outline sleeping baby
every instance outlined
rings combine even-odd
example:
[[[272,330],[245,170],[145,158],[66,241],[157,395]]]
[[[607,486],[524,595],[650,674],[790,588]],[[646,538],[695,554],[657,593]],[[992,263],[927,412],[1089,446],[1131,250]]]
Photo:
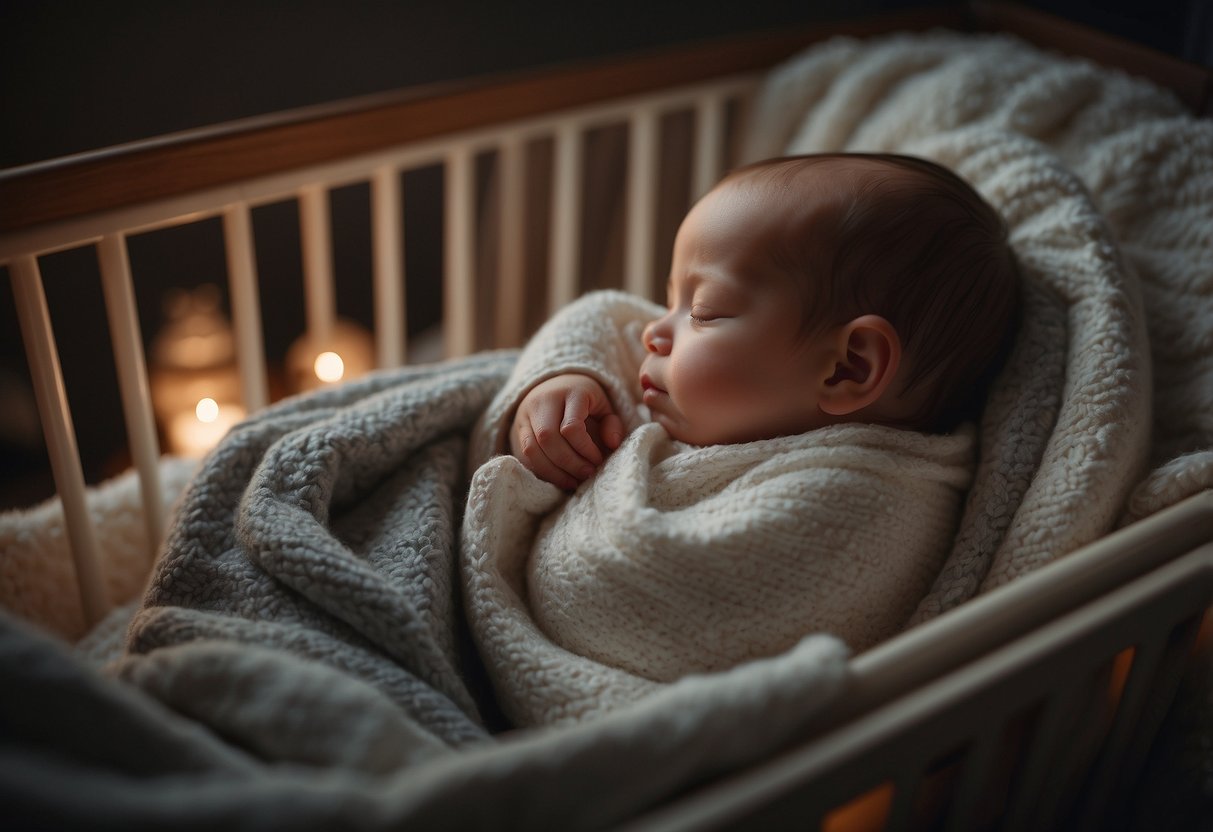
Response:
[[[785,651],[811,632],[831,632],[859,652],[898,632],[928,589],[950,546],[974,465],[972,422],[1012,340],[1018,308],[1018,272],[1000,216],[961,178],[933,162],[906,156],[843,154],[774,159],[734,171],[692,208],[676,235],[666,309],[620,292],[591,293],[554,316],[524,349],[513,375],[481,421],[474,461],[487,461],[474,478],[467,523],[500,526],[492,535],[502,551],[464,551],[469,617],[497,687],[535,685],[516,669],[515,644],[542,643],[547,665],[569,662],[568,680],[597,673],[662,683]],[[520,691],[515,720],[547,721],[558,702],[534,703],[535,691]]]

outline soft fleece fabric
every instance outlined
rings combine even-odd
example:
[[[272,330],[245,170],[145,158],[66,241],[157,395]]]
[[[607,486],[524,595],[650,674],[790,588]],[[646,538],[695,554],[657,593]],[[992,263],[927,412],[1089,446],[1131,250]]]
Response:
[[[476,472],[471,485],[463,548],[467,614],[506,713],[519,724],[548,724],[587,718],[691,673],[712,672],[785,651],[813,632],[841,637],[854,650],[863,650],[899,631],[931,584],[949,548],[972,467],[972,430],[941,436],[857,423],[743,444],[700,447],[672,440],[639,403],[640,328],[665,311],[656,304],[613,291],[592,293],[559,312],[532,340],[476,430],[479,458],[504,451],[504,435],[520,399],[540,380],[566,371],[591,375],[608,389],[630,432],[621,447],[571,496],[537,478],[512,457],[495,456]]]

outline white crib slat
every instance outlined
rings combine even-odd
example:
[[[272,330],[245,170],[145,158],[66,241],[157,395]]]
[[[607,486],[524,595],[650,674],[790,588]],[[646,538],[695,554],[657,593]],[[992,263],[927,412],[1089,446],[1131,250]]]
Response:
[[[149,553],[152,558],[163,537],[165,518],[158,461],[160,453],[153,414],[147,370],[136,306],[128,254],[124,238],[115,234],[103,237],[98,247],[103,288],[128,436],[133,460],[139,476],[143,514],[148,537]]]
[[[555,135],[549,276],[548,283],[548,312],[553,313],[576,298],[579,293],[580,283],[579,268],[582,189],[582,139],[580,125],[574,122],[564,122],[557,129]]]
[[[236,203],[225,207],[223,214],[223,223],[233,324],[241,382],[243,402],[248,412],[253,412],[268,405],[268,391],[257,276],[253,248],[252,228],[249,207],[244,203]]]
[[[653,251],[655,238],[657,158],[659,128],[657,111],[650,106],[638,110],[630,122],[627,228],[624,285],[627,291],[650,299],[653,295]]]
[[[475,350],[474,222],[474,205],[473,152],[470,146],[462,145],[453,149],[446,158],[445,197],[446,217],[444,227],[445,261],[444,296],[444,344],[447,357],[468,355]]]
[[[700,98],[696,107],[696,126],[693,187],[692,199],[696,200],[708,192],[715,184],[720,176],[723,160],[724,122],[725,103],[722,95],[707,94]]]
[[[308,336],[317,349],[327,349],[331,339],[336,312],[334,294],[329,203],[327,189],[322,186],[309,186],[300,192],[299,203],[305,289],[305,299]]]
[[[40,272],[36,259],[28,255],[14,259],[11,264],[11,276],[15,301],[54,479],[63,510],[77,576],[79,594],[86,624],[93,626],[108,612],[109,602],[100,567],[99,554],[93,526],[87,510],[83,473]]]
[[[374,296],[377,363],[382,368],[402,366],[406,361],[405,327],[405,284],[403,250],[402,198],[399,172],[393,166],[382,166],[373,173],[371,187],[372,199]]]
[[[521,345],[525,337],[525,298],[526,294],[524,261],[525,161],[523,139],[518,133],[511,133],[504,137],[499,150],[500,224],[497,299],[496,338],[498,347]]]

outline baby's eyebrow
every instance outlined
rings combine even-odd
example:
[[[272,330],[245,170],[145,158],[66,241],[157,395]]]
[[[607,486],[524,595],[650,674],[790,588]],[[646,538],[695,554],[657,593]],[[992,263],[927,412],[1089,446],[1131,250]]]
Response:
[[[711,272],[702,272],[697,270],[688,272],[681,276],[681,280],[674,277],[669,278],[666,288],[667,302],[673,304],[676,294],[675,289],[676,285],[681,285],[683,289],[693,296],[700,286],[705,284],[717,287],[722,290],[730,292],[736,291],[738,287],[730,280]]]

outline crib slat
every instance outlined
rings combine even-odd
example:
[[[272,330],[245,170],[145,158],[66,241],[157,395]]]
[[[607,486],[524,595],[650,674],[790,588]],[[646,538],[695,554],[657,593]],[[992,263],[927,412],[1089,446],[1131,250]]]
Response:
[[[525,161],[523,140],[519,134],[511,133],[504,137],[499,150],[500,228],[497,297],[497,315],[495,326],[497,347],[519,346],[525,338],[525,299],[526,295],[524,259]]]
[[[56,488],[62,505],[78,582],[78,588],[86,625],[92,627],[108,612],[109,602],[100,567],[98,546],[86,503],[84,478],[40,271],[35,256],[23,256],[13,260],[10,266],[15,302]]]
[[[696,129],[694,159],[694,171],[692,199],[696,200],[708,192],[716,183],[720,175],[723,162],[724,121],[725,103],[721,95],[706,94],[700,98],[696,107]]]
[[[144,521],[148,537],[149,554],[152,558],[163,538],[165,518],[158,461],[160,453],[152,407],[145,355],[135,301],[129,258],[124,238],[116,234],[103,237],[98,247],[102,282],[132,458],[139,476]]]
[[[1079,692],[1084,688],[1071,678],[1059,681],[1044,705],[1042,713],[1033,729],[1024,759],[1007,806],[1005,828],[1010,830],[1034,828],[1033,819],[1037,809],[1037,801],[1051,769],[1055,751],[1067,735],[1065,725],[1077,708],[1081,699]]]
[[[331,339],[336,313],[333,280],[330,214],[327,188],[311,185],[300,192],[299,204],[305,290],[307,332],[315,349],[327,349]]]
[[[580,125],[566,121],[557,129],[555,137],[549,278],[548,283],[548,312],[553,313],[577,297],[580,285],[579,266],[582,184],[582,139]]]
[[[628,204],[624,286],[627,291],[645,298],[653,297],[653,252],[655,235],[657,159],[659,129],[657,112],[651,107],[639,108],[630,121],[628,180]]]
[[[371,182],[375,328],[377,364],[382,368],[402,366],[406,360],[405,325],[406,315],[405,282],[403,252],[402,196],[399,172],[393,166],[383,166],[374,171]]]
[[[1095,821],[1101,819],[1100,807],[1105,807],[1112,795],[1112,788],[1117,779],[1132,733],[1138,726],[1149,688],[1155,677],[1162,656],[1166,633],[1155,632],[1135,646],[1133,662],[1101,755],[1095,765],[1086,795],[1087,809],[1091,810],[1083,829],[1100,828]]]
[[[1063,726],[1064,744],[1055,750],[1052,775],[1042,786],[1035,797],[1037,825],[1051,828],[1072,827],[1076,810],[1085,787],[1084,783],[1094,769],[1106,740],[1110,719],[1112,715],[1107,695],[1110,678],[1104,669],[1090,667],[1084,679],[1078,683],[1084,699]]]
[[[467,355],[475,350],[474,217],[475,198],[473,172],[473,152],[470,146],[462,145],[453,149],[446,158],[445,195],[446,216],[444,230],[445,259],[444,296],[444,346],[447,357]]]
[[[253,247],[251,219],[248,204],[236,203],[225,207],[223,214],[223,225],[233,326],[236,343],[243,402],[247,411],[251,413],[268,405],[268,391],[257,276]]]
[[[947,828],[954,832],[979,828],[977,815],[983,790],[988,782],[997,744],[997,730],[1002,723],[987,724],[973,740],[963,759],[961,773],[949,813]]]
[[[1193,659],[1191,652],[1198,637],[1201,615],[1196,615],[1177,626],[1168,639],[1150,685],[1147,701],[1134,721],[1131,741],[1121,754],[1121,763],[1117,779],[1108,781],[1111,786],[1111,793],[1098,794],[1096,789],[1091,789],[1086,797],[1087,803],[1083,820],[1084,829],[1096,829],[1101,818],[1114,817],[1137,782],[1146,763],[1149,751],[1162,723],[1169,712],[1184,675]]]

